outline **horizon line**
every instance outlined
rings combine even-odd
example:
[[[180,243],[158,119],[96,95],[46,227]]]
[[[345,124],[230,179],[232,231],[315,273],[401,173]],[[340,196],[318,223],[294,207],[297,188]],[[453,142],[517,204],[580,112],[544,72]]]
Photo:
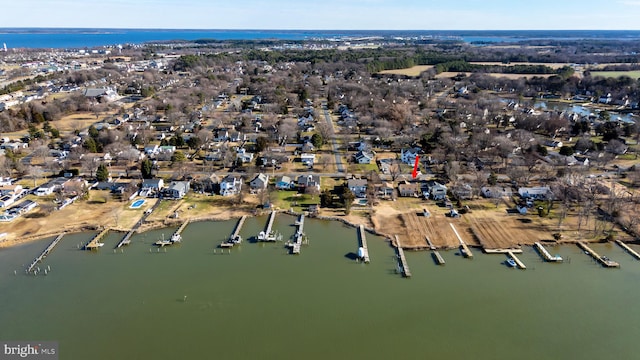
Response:
[[[501,31],[547,31],[551,32],[556,31],[579,31],[583,32],[594,31],[619,31],[640,32],[640,29],[331,29],[277,28],[184,28],[140,27],[83,27],[51,26],[37,27],[25,26],[23,27],[0,27],[0,29],[55,29],[59,30],[66,29],[91,30],[99,29],[104,30],[177,30],[200,31],[399,31],[422,31],[426,32],[433,31],[471,31],[478,32]]]

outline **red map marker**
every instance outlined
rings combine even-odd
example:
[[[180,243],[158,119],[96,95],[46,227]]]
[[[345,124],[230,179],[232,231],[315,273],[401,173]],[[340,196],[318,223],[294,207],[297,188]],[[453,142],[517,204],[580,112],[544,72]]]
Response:
[[[416,155],[414,167],[412,173],[412,177],[414,180],[417,176],[418,172],[419,161],[419,157],[420,156]]]

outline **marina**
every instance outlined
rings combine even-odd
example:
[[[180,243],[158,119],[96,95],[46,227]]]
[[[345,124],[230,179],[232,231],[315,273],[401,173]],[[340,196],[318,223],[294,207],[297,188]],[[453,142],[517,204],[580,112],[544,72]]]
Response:
[[[632,255],[635,258],[639,260],[640,260],[640,253],[639,253],[623,242],[619,240],[616,240],[615,243],[619,245],[622,248],[628,253]]]
[[[620,267],[620,264],[616,262],[611,260],[607,257],[605,256],[601,256],[587,245],[586,243],[582,242],[577,242],[578,246],[583,249],[586,253],[592,257],[598,262],[605,267],[610,268],[616,268]]]
[[[409,268],[408,263],[406,259],[404,251],[401,245],[399,237],[395,234],[396,245],[397,257],[399,261],[399,264],[400,270],[403,276],[408,278],[411,277],[411,272]]]
[[[105,243],[100,242],[109,231],[109,229],[105,228],[87,243],[84,247],[85,250],[90,250],[97,249],[105,245],[103,244]]]
[[[459,241],[460,245],[460,250],[462,255],[467,258],[471,258],[473,257],[473,253],[471,252],[469,248],[464,241],[463,241],[453,223],[449,223]]]
[[[361,225],[358,228],[358,235],[359,243],[358,254],[357,254],[359,259],[365,263],[369,263],[370,261],[369,252],[364,227],[365,226]]]
[[[37,264],[49,254],[60,241],[63,237],[66,234],[62,233],[55,238],[45,249],[39,256],[34,259],[32,263],[28,266],[26,271],[29,273],[33,271]]]
[[[535,241],[534,246],[538,252],[542,255],[543,259],[548,262],[562,262],[563,258],[562,257],[558,255],[552,256],[540,242],[536,242]]]

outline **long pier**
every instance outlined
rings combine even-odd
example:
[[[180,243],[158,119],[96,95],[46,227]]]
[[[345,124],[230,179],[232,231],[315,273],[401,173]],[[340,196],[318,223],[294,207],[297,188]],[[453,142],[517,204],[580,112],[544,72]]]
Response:
[[[125,245],[129,245],[130,244],[132,235],[136,232],[133,229],[129,231],[117,245],[116,248],[119,248]]]
[[[266,227],[265,230],[258,235],[258,241],[276,241],[277,239],[276,234],[272,233],[272,229],[275,218],[276,212],[277,211],[273,210],[272,211],[269,216],[268,222]]]
[[[439,265],[443,265],[445,264],[445,260],[444,259],[438,251],[437,251],[435,246],[434,246],[429,238],[430,237],[426,237],[426,240],[428,244],[431,251],[432,251],[432,255],[437,263]]]
[[[365,263],[369,263],[370,261],[367,242],[364,227],[363,225],[358,226],[359,243],[358,256],[361,257],[364,262]]]
[[[104,244],[99,241],[109,232],[109,228],[105,228],[84,246],[84,249],[87,250],[96,249],[103,246]]]
[[[461,252],[463,256],[468,258],[472,258],[473,256],[469,248],[466,244],[462,239],[453,224],[454,223],[450,223],[450,225],[458,239],[460,243],[460,246]]]
[[[27,271],[27,272],[31,272],[38,263],[48,255],[59,242],[63,237],[66,233],[62,233],[57,236],[38,257],[36,257],[32,263],[28,266]]]
[[[132,228],[123,238],[117,245],[116,248],[119,248],[125,245],[129,245],[131,241],[131,238],[133,235],[151,213],[160,205],[161,201],[159,199],[150,209],[146,210],[140,219]]]
[[[636,251],[623,242],[619,240],[614,241],[621,247],[635,258],[640,260],[640,254]]]
[[[403,250],[398,236],[396,235],[395,234],[396,244],[397,256],[400,262],[401,270],[404,277],[411,277],[411,273],[408,264]]]
[[[229,239],[232,242],[237,242],[237,240],[241,238],[239,234],[244,223],[247,218],[247,215],[243,215],[237,223],[233,233],[232,234]]]
[[[562,257],[558,256],[560,255],[552,256],[540,242],[536,242],[535,241],[534,246],[542,256],[545,261],[552,262],[559,262],[563,261]]]
[[[304,215],[300,215],[299,219],[295,222],[298,227],[294,236],[294,241],[291,245],[291,253],[294,254],[300,254],[303,237],[304,233],[303,234],[304,220]]]
[[[518,267],[519,268],[524,270],[526,267],[524,263],[516,256],[514,252],[507,252],[508,256],[513,259]]]
[[[581,248],[591,256],[598,262],[604,266],[604,267],[611,268],[615,268],[620,267],[620,264],[616,262],[611,260],[604,256],[601,256],[588,246],[586,243],[582,242],[577,242],[578,246]]]
[[[182,223],[178,229],[172,234],[172,238],[175,236],[180,236],[183,231],[189,223],[191,221],[187,219],[186,221]]]

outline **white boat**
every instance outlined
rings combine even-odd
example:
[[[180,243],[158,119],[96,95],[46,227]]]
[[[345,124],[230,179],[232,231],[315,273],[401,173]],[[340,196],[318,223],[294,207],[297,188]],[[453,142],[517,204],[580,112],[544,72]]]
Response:
[[[260,233],[258,235],[257,239],[260,241],[265,241],[266,239],[266,235],[264,231],[260,231]]]
[[[514,259],[513,258],[509,258],[506,260],[506,264],[510,267],[516,267],[517,265]]]
[[[181,235],[177,233],[174,233],[171,238],[170,240],[172,243],[181,242]]]
[[[100,247],[104,246],[104,243],[97,242],[95,245],[98,247]]]

